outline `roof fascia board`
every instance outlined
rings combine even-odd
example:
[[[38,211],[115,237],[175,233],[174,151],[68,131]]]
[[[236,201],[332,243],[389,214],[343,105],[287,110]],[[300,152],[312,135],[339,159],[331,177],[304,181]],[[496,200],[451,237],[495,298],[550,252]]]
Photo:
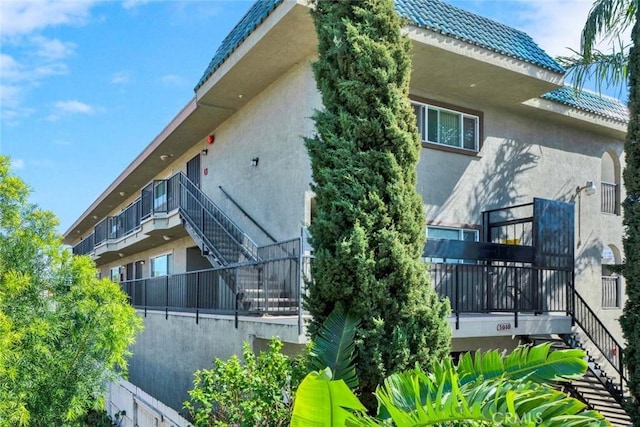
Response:
[[[413,41],[445,50],[449,52],[463,56],[492,65],[501,67],[505,69],[513,72],[560,86],[562,86],[564,75],[512,57],[506,56],[488,49],[426,29],[410,25],[405,27],[405,32],[409,38]]]
[[[627,124],[608,118],[588,112],[580,110],[570,106],[539,98],[535,98],[524,102],[523,105],[550,112],[555,114],[601,127],[609,131],[619,133],[622,138],[627,134]]]

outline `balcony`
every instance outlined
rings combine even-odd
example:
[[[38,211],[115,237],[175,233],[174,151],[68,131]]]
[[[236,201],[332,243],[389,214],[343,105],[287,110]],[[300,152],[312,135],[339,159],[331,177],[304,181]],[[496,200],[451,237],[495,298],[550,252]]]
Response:
[[[189,272],[164,276],[124,281],[119,283],[134,307],[146,310],[179,311],[183,312],[246,315],[297,315],[301,309],[301,293],[304,287],[301,272],[308,270],[310,258],[301,256],[301,239],[295,239],[259,248],[261,249],[261,259],[253,262],[227,267]]]
[[[603,182],[601,184],[601,212],[606,213],[618,215],[619,213],[619,208],[618,187],[616,184]]]
[[[620,308],[621,304],[620,293],[620,280],[619,276],[612,275],[614,276],[602,276],[602,308]]]
[[[553,313],[571,314],[573,310],[574,268],[573,204],[538,199],[531,203],[483,212],[483,241],[478,242],[472,241],[428,239],[423,255],[429,263],[432,282],[439,294],[449,299],[456,324],[456,329],[460,327],[461,315],[475,313],[512,314],[517,329],[520,314],[539,315]]]
[[[162,231],[181,225],[179,220],[170,221],[170,213],[177,212],[180,189],[179,184],[180,174],[177,174],[166,180],[155,180],[151,182],[141,190],[141,196],[128,206],[118,215],[104,218],[94,226],[93,233],[72,248],[73,254],[82,255],[90,254],[97,258],[111,253],[111,258],[117,257],[114,253],[150,237],[154,231],[158,232],[153,236],[157,241],[162,239]]]

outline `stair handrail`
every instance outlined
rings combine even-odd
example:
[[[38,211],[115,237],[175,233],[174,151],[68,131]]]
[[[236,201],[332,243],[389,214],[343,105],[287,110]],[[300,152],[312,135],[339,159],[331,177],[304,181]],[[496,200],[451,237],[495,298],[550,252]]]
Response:
[[[182,187],[195,198],[201,206],[227,234],[232,240],[254,260],[258,260],[258,246],[247,234],[243,232],[237,224],[232,220],[203,192],[194,185],[182,172],[178,172],[180,185]],[[230,226],[233,232],[242,237],[243,242],[239,242],[234,235],[227,227],[220,223],[216,215],[222,217]],[[183,202],[180,198],[180,209],[186,214],[186,209],[182,206]],[[211,244],[211,242],[206,243]]]
[[[270,239],[275,243],[278,243],[278,240],[276,239],[263,227],[233,198],[229,193],[222,188],[222,186],[217,186],[221,191],[240,211],[259,229]]]
[[[628,381],[624,373],[623,354],[624,348],[613,336],[577,291],[574,289],[575,302],[581,305],[575,304],[572,316],[573,320],[578,324],[587,336],[600,352],[616,371],[620,377],[620,390],[622,394],[624,390],[623,383]],[[614,345],[616,349],[616,359],[610,357],[609,352],[604,348],[604,344],[595,338],[596,333]],[[590,316],[589,321],[595,324],[599,330],[595,331],[587,327],[587,320],[579,318],[577,313],[583,310]]]

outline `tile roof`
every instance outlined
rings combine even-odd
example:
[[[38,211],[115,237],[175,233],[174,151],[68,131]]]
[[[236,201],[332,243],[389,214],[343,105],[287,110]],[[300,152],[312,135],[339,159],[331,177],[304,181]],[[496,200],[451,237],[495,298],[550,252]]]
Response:
[[[558,73],[564,73],[564,69],[548,55],[525,33],[507,26],[448,4],[438,0],[395,0],[396,9],[400,16],[421,27],[518,59]],[[283,0],[257,0],[222,42],[197,85],[195,90],[202,86],[206,81],[236,49],[269,15]],[[572,87],[566,86],[540,96],[541,98],[560,103],[584,111],[621,122],[628,122],[628,110],[619,100],[583,90],[579,95]]]
[[[629,112],[626,106],[616,99],[585,90],[578,92],[571,86],[565,86],[540,96],[541,98],[559,103],[587,112],[618,121],[618,122],[627,123],[629,119]]]
[[[564,73],[564,69],[549,56],[525,33],[502,24],[461,9],[438,0],[395,0],[396,8],[400,16],[408,20],[417,26],[431,30],[494,51],[503,55],[511,57],[560,73]],[[227,36],[219,47],[202,77],[196,86],[195,90],[202,86],[206,81],[233,52],[254,30],[283,0],[257,0],[240,21]]]
[[[284,0],[257,0],[238,23],[225,38],[222,42],[200,80],[194,90],[196,90],[203,85],[206,81],[235,50],[254,30],[257,26],[261,24],[268,15]]]
[[[425,28],[484,48],[501,54],[521,60],[558,73],[564,73],[564,69],[535,43],[532,38],[523,32],[448,4],[438,0],[395,0],[396,8],[400,16],[410,21],[419,27]]]

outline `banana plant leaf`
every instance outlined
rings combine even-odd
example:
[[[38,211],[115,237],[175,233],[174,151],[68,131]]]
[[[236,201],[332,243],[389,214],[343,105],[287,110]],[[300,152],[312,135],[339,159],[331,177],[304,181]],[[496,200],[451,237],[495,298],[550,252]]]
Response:
[[[310,361],[313,368],[319,371],[329,366],[334,380],[343,380],[352,389],[358,388],[358,380],[354,360],[354,339],[360,320],[348,314],[343,313],[340,309],[334,309],[324,322],[317,336],[314,340],[310,353]]]
[[[298,387],[290,427],[340,427],[344,426],[347,418],[351,416],[351,411],[364,412],[366,409],[343,380],[332,380],[331,370],[327,367],[324,371],[309,373]]]

